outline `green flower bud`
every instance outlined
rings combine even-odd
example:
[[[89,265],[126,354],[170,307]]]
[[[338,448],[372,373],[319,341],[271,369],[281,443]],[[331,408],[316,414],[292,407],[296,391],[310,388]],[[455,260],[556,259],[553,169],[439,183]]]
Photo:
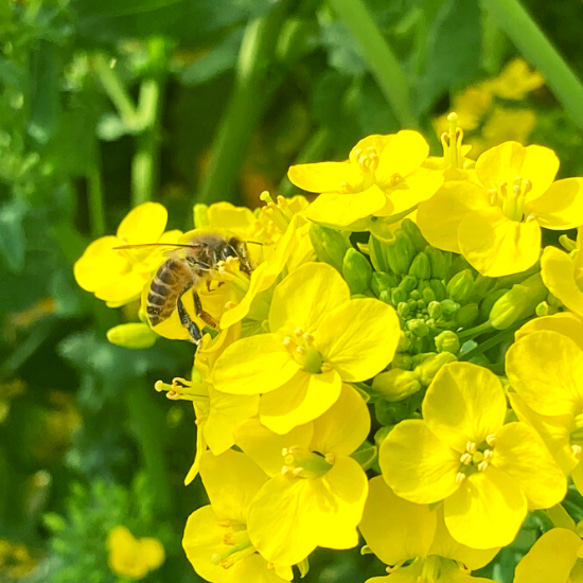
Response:
[[[409,274],[415,277],[419,280],[428,280],[431,276],[431,266],[429,260],[427,256],[424,252],[419,252],[414,258],[410,266],[409,270]]]
[[[410,350],[411,346],[411,343],[408,335],[405,331],[401,331],[397,348],[397,353],[404,353]]]
[[[474,282],[473,298],[472,299],[478,303],[494,288],[496,281],[492,278],[485,277],[479,274],[478,274]]]
[[[536,306],[535,310],[535,314],[539,317],[547,316],[551,313],[551,309],[549,305],[546,301],[542,301]]]
[[[446,316],[450,316],[455,315],[460,308],[460,305],[456,302],[450,299],[445,299],[440,302],[443,315]]]
[[[390,302],[393,306],[397,306],[401,302],[406,301],[408,297],[406,292],[400,287],[396,287],[391,290],[390,296],[391,302]]]
[[[438,352],[448,352],[454,354],[458,354],[460,347],[460,342],[458,336],[454,332],[449,330],[445,330],[435,337],[435,344]]]
[[[436,300],[436,296],[432,288],[428,285],[422,292],[422,298],[426,305],[428,305]]]
[[[412,361],[413,367],[417,367],[428,359],[436,355],[438,353],[434,352],[427,352],[423,353],[419,353],[412,356]]]
[[[397,352],[394,357],[391,364],[392,368],[397,368],[405,370],[411,370],[413,366],[412,357],[408,354],[404,352]]]
[[[194,205],[193,211],[194,219],[194,224],[195,228],[198,228],[209,225],[208,212],[208,206],[202,203],[198,203]]]
[[[448,296],[451,299],[458,302],[465,302],[469,300],[474,288],[474,279],[470,269],[465,269],[455,274],[447,284],[446,288]]]
[[[401,228],[406,234],[413,246],[417,252],[424,251],[427,245],[427,242],[424,238],[420,230],[416,224],[409,219],[404,219],[401,224]]]
[[[385,399],[391,402],[401,401],[420,390],[421,386],[416,372],[394,368],[386,372],[379,374],[373,379],[372,388]]]
[[[441,303],[437,301],[433,301],[428,304],[428,313],[430,317],[434,319],[437,319],[442,315],[443,311],[442,313]]]
[[[392,303],[391,299],[391,295],[389,291],[384,290],[380,292],[379,297],[380,300],[388,304]]]
[[[479,316],[479,310],[478,305],[474,303],[470,303],[465,305],[460,308],[455,317],[456,321],[460,327],[466,328],[470,328],[472,326]]]
[[[310,229],[310,238],[316,254],[320,261],[327,263],[335,268],[342,274],[343,259],[347,251],[351,246],[348,238],[336,230],[313,223]]]
[[[344,255],[342,266],[342,274],[348,285],[352,294],[365,294],[370,293],[370,285],[373,271],[371,265],[365,256],[354,248],[349,248]]]
[[[147,324],[137,322],[118,325],[108,330],[107,335],[108,341],[116,345],[132,349],[145,349],[154,345],[158,337]]]
[[[407,275],[400,281],[399,285],[408,295],[417,287],[418,283],[417,279],[411,275]]]
[[[397,286],[397,281],[395,277],[391,274],[384,272],[380,271],[376,271],[372,273],[371,282],[371,288],[374,294],[379,298],[382,290],[390,293],[391,288]]]
[[[412,332],[415,336],[422,337],[428,336],[429,332],[429,328],[423,319],[415,319],[408,320],[406,324],[408,329]]]
[[[410,299],[415,301],[416,303],[420,298],[421,300],[421,295],[419,291],[416,289],[415,289],[410,292],[409,297]]]
[[[429,285],[435,294],[436,300],[440,301],[446,299],[447,293],[445,286],[442,281],[436,279],[432,279],[429,281]]]
[[[408,303],[406,302],[399,302],[396,309],[398,314],[401,318],[405,319],[410,315],[411,311],[411,310]]]
[[[438,280],[446,280],[452,263],[452,254],[448,252],[440,250],[430,246],[426,246],[425,252],[430,262],[432,275],[431,277]]]
[[[428,358],[421,364],[415,368],[414,372],[418,373],[421,384],[425,386],[429,385],[441,367],[450,362],[458,361],[457,360],[456,356],[450,352],[441,352],[429,358]]]
[[[415,250],[407,235],[400,229],[395,232],[395,238],[393,242],[389,243],[381,243],[390,269],[394,273],[398,275],[405,275],[408,271],[415,254]]]
[[[541,279],[540,273],[536,273],[519,284],[515,284],[512,288],[496,301],[490,312],[489,320],[491,324],[495,329],[502,330],[506,329],[521,319],[533,314],[537,304],[546,299],[548,292]]]
[[[489,317],[491,309],[498,299],[508,292],[510,288],[502,288],[493,290],[484,297],[480,304],[480,320],[487,320]]]

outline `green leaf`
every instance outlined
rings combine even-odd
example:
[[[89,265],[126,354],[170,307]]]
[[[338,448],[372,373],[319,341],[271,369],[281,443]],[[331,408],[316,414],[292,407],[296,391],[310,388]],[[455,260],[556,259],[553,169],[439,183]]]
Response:
[[[23,225],[23,221],[26,211],[25,207],[17,200],[0,207],[0,254],[4,259],[9,270],[15,273],[20,273],[24,268],[26,248],[26,235]]]

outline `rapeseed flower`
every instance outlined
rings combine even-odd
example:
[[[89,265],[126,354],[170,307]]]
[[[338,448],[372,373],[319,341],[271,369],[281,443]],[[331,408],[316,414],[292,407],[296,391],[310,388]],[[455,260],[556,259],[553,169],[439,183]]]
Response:
[[[306,216],[315,222],[344,227],[370,216],[383,217],[397,215],[413,209],[421,200],[425,200],[435,193],[443,181],[441,175],[421,167],[429,154],[429,145],[420,133],[410,130],[402,130],[396,134],[386,135],[372,135],[360,140],[350,152],[348,160],[340,162],[322,162],[296,165],[289,168],[288,177],[293,184],[309,192],[321,194],[305,211]]]
[[[249,505],[268,477],[252,460],[243,454],[229,449],[218,457],[209,452],[203,454],[200,465],[200,473],[211,504],[203,506],[189,516],[184,533],[183,544],[186,554],[198,575],[213,583],[280,583],[293,580],[291,567],[270,563],[258,552],[250,540],[247,524]]]
[[[384,478],[397,495],[417,504],[430,504],[444,500],[444,519],[449,532],[456,541],[473,548],[484,549],[510,544],[516,535],[529,509],[548,508],[561,501],[566,491],[566,478],[537,433],[524,422],[504,423],[507,407],[504,391],[497,377],[485,368],[473,364],[456,362],[442,366],[429,387],[422,405],[423,420],[404,420],[394,428],[382,444],[380,452],[380,463]]]
[[[244,395],[261,394],[259,414],[263,424],[274,432],[282,434],[297,426],[317,418],[332,406],[340,394],[342,382],[359,382],[370,378],[385,368],[393,358],[400,335],[398,318],[393,308],[374,298],[350,299],[349,287],[336,270],[327,264],[311,262],[299,267],[284,279],[274,290],[267,322],[268,332],[240,339],[228,347],[218,359],[214,367],[212,381],[216,389],[225,392]]]
[[[431,200],[419,204],[417,222],[424,236],[430,244],[444,250],[461,253],[472,266],[484,276],[497,277],[522,272],[533,266],[540,256],[541,238],[541,227],[559,230],[574,228],[583,225],[583,178],[570,178],[553,182],[559,165],[558,159],[551,149],[539,146],[523,146],[516,142],[507,142],[486,151],[478,158],[475,168],[475,181],[462,180],[446,182]]]
[[[472,549],[457,542],[452,538],[445,526],[442,508],[432,509],[426,505],[414,504],[396,496],[387,485],[380,475],[369,481],[369,494],[361,523],[359,528],[370,550],[389,566],[387,570],[389,576],[369,578],[366,583],[417,583],[421,581],[436,583],[465,582],[469,583],[490,582],[491,579],[471,578],[468,571],[480,568],[489,563],[498,552],[498,548],[483,550]]]
[[[164,232],[167,220],[167,210],[159,203],[147,202],[133,209],[123,220],[118,227],[116,235],[102,237],[91,243],[74,266],[74,275],[80,287],[95,294],[97,298],[106,301],[109,307],[121,306],[139,298],[144,287],[164,258],[159,247],[149,247],[130,249],[114,249],[118,247],[128,245],[140,245],[152,243],[176,243],[180,235],[179,231]]]
[[[263,556],[276,564],[291,565],[301,562],[318,546],[336,549],[353,548],[358,542],[357,526],[361,519],[368,489],[366,474],[359,464],[350,456],[365,439],[370,429],[370,416],[362,397],[350,386],[344,385],[340,397],[326,413],[311,423],[297,427],[284,435],[277,435],[262,426],[258,420],[251,420],[239,428],[236,437],[237,445],[271,477],[261,488],[251,503],[247,523],[250,540]]]

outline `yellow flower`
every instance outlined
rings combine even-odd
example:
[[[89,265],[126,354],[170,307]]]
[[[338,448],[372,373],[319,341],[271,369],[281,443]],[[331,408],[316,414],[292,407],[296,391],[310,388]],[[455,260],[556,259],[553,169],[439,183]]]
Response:
[[[570,310],[583,317],[583,253],[581,253],[581,245],[583,241],[583,229],[579,228],[578,232],[576,246],[570,254],[551,246],[546,247],[541,258],[541,275],[544,283],[551,293],[555,296]]]
[[[203,455],[200,464],[200,473],[211,504],[203,506],[189,516],[184,532],[183,545],[187,556],[198,575],[213,583],[280,583],[293,579],[292,567],[269,563],[256,550],[250,540],[247,528],[247,520],[249,505],[263,484],[268,480],[268,476],[249,458],[243,454],[230,450],[217,457],[208,452]]]
[[[559,163],[554,151],[540,146],[523,146],[516,142],[507,142],[483,153],[477,160],[475,170],[476,182],[464,180],[446,182],[433,198],[419,205],[417,222],[425,238],[434,247],[462,254],[483,276],[496,277],[522,272],[534,265],[539,258],[541,242],[541,227],[558,230],[574,228],[583,224],[583,178],[570,178],[553,182]]]
[[[559,314],[536,320],[521,329],[517,335],[517,340],[510,348],[506,357],[506,371],[515,393],[509,393],[511,403],[519,418],[524,419],[538,431],[564,472],[571,475],[577,488],[583,492],[583,465],[580,460],[583,443],[583,324],[579,318],[569,314]]]
[[[291,273],[275,288],[268,316],[268,332],[240,339],[227,348],[217,361],[213,373],[213,383],[218,390],[229,393],[245,395],[262,394],[259,411],[261,422],[274,432],[283,434],[296,426],[315,419],[327,410],[339,398],[342,382],[359,382],[370,378],[385,368],[392,359],[396,349],[400,332],[398,318],[393,308],[374,298],[350,299],[349,287],[335,269],[325,263],[307,263]]]
[[[485,368],[473,364],[455,362],[442,367],[429,387],[422,405],[423,420],[405,420],[397,425],[382,444],[380,452],[380,463],[384,478],[397,495],[415,503],[431,504],[444,500],[444,519],[449,532],[456,541],[476,549],[485,549],[510,544],[516,535],[529,509],[548,508],[561,501],[566,491],[566,479],[536,432],[527,424],[519,422],[504,424],[507,407],[504,391],[497,377]]]
[[[348,160],[341,162],[326,162],[296,165],[289,168],[288,177],[292,183],[309,192],[321,193],[305,212],[307,217],[315,222],[344,227],[370,216],[386,216],[397,215],[415,207],[419,201],[425,200],[433,195],[444,180],[440,174],[421,167],[429,153],[429,146],[421,134],[410,130],[402,130],[396,134],[386,135],[372,135],[360,140],[351,151]]]
[[[177,231],[164,232],[167,220],[167,210],[159,203],[147,202],[133,209],[124,219],[119,226],[116,235],[103,237],[91,243],[74,266],[74,272],[77,282],[82,288],[95,294],[97,298],[106,301],[109,307],[117,307],[138,299],[142,290],[164,258],[157,247],[138,249],[115,250],[114,247],[155,243],[175,243],[181,233]]]
[[[301,562],[318,546],[336,549],[353,548],[358,542],[357,526],[361,518],[368,490],[365,472],[350,455],[365,440],[370,428],[370,418],[367,407],[360,395],[348,385],[344,385],[339,399],[326,413],[311,423],[296,428],[284,435],[276,435],[261,425],[258,420],[251,420],[239,428],[236,437],[237,445],[259,465],[271,477],[261,488],[251,503],[248,518],[248,533],[253,544],[265,558],[278,564],[291,565]]]
[[[510,61],[503,69],[497,78],[488,81],[488,86],[492,93],[504,99],[521,100],[525,98],[528,93],[543,86],[545,82],[543,77],[538,71],[532,71],[528,65],[523,59],[518,58]]]
[[[390,583],[395,580],[404,583],[415,583],[426,581],[448,583],[452,581],[474,583],[490,581],[491,580],[471,578],[466,570],[478,569],[488,564],[500,549],[475,550],[461,544],[452,539],[445,526],[442,507],[431,510],[428,506],[415,504],[396,496],[387,485],[380,475],[369,481],[369,493],[361,523],[359,527],[370,549],[386,564],[390,565],[389,576],[369,579],[367,583]]]
[[[108,535],[107,546],[109,553],[109,565],[111,570],[119,576],[135,580],[142,579],[151,571],[160,567],[165,559],[165,553],[162,544],[156,538],[142,538],[136,539],[126,527],[120,525],[112,529]]]
[[[575,532],[564,528],[554,528],[542,535],[516,567],[513,583],[576,583],[583,580],[583,564],[582,553],[583,541]]]

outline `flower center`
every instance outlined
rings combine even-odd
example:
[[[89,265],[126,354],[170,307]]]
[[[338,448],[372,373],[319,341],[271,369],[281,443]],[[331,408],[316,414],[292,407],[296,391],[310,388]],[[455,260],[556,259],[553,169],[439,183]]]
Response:
[[[503,214],[513,221],[521,222],[525,219],[526,201],[526,197],[532,188],[532,184],[528,179],[524,179],[517,175],[510,186],[507,181],[502,181],[497,188],[489,191],[491,206],[497,206],[502,210]]]
[[[224,528],[223,543],[227,547],[225,551],[221,553],[214,554],[211,559],[212,563],[227,569],[233,566],[236,562],[249,556],[256,552],[249,539],[245,525],[227,520],[220,523],[220,526]]]
[[[315,479],[325,475],[331,468],[334,465],[335,459],[334,455],[329,453],[323,456],[318,453],[309,451],[298,446],[282,449],[283,463],[282,474],[287,476],[300,478]]]
[[[460,457],[460,466],[456,477],[456,481],[459,485],[469,476],[477,472],[484,472],[490,464],[493,455],[495,440],[495,436],[492,434],[486,437],[484,442],[479,445],[471,441],[467,442],[464,453]]]
[[[572,422],[570,434],[570,439],[571,449],[574,456],[578,459],[580,459],[583,448],[583,411],[575,416]]]
[[[283,344],[290,353],[296,362],[301,366],[304,371],[314,374],[319,374],[330,370],[330,365],[324,362],[322,355],[318,352],[314,345],[314,338],[309,334],[304,332],[301,328],[297,328],[292,335],[285,336],[283,340]]]
[[[203,383],[196,383],[180,377],[174,377],[171,384],[167,384],[160,380],[156,381],[154,386],[155,390],[159,392],[166,391],[166,397],[171,400],[204,401],[207,405],[209,399],[208,390],[204,387]]]
[[[343,193],[349,193],[360,192],[369,188],[375,183],[375,172],[379,163],[379,156],[375,147],[368,147],[363,149],[359,148],[351,152],[350,157],[351,162],[356,164],[360,170],[361,176],[360,181],[354,185],[347,182],[343,183],[342,187]]]

